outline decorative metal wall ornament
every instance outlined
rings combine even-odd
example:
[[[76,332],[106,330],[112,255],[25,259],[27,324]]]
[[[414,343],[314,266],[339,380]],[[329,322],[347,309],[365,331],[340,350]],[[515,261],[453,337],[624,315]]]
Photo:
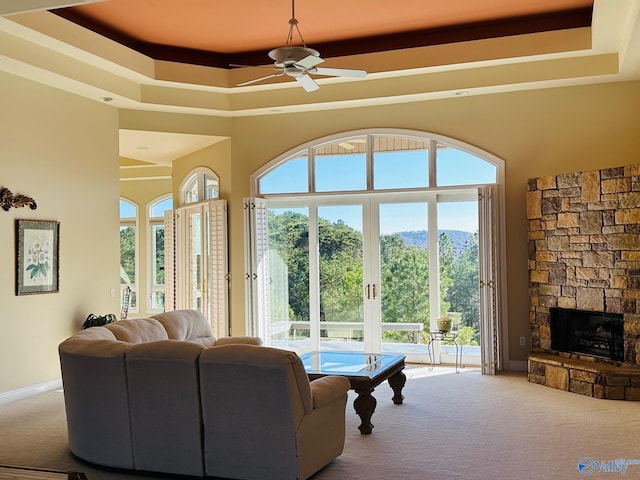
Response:
[[[29,208],[33,210],[37,209],[37,205],[34,199],[30,197],[24,195],[18,194],[14,194],[7,188],[2,188],[0,191],[0,205],[4,211],[8,211],[12,207],[16,208],[20,207],[29,206]]]

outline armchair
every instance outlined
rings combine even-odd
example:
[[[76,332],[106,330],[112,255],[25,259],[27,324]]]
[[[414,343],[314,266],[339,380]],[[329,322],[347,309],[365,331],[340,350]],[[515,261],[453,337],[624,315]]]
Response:
[[[204,450],[205,474],[209,476],[249,479],[306,479],[342,453],[345,439],[345,412],[349,380],[339,376],[326,377],[310,382],[300,359],[296,353],[280,349],[239,344],[221,346],[203,351],[200,357],[201,398],[204,430]]]

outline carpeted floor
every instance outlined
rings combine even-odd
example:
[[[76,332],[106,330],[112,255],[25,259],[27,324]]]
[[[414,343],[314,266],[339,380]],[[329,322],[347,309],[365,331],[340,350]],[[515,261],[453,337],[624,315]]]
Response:
[[[347,405],[347,435],[344,454],[315,475],[313,480],[404,479],[526,479],[617,478],[622,472],[605,471],[627,468],[625,478],[640,478],[640,466],[629,462],[640,458],[640,403],[594,399],[528,383],[525,374],[509,373],[491,377],[481,375],[476,369],[465,369],[457,376],[450,367],[437,367],[433,373],[426,367],[406,369],[408,380],[404,390],[405,402],[399,406],[391,402],[392,390],[385,384],[380,385],[374,394],[379,402],[372,420],[375,426],[372,435],[359,435],[359,420],[352,407],[353,395]],[[164,477],[105,469],[82,462],[69,453],[66,443],[66,427],[62,392],[50,392],[36,397],[0,406],[0,464],[85,472],[89,480],[155,479]],[[581,461],[585,470],[581,474],[577,465]]]

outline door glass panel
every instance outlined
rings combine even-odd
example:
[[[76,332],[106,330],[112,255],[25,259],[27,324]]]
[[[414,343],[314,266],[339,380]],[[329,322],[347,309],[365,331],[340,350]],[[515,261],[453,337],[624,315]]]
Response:
[[[202,298],[202,240],[201,217],[201,213],[191,213],[189,216],[189,304],[191,309],[195,309],[203,312]]]
[[[271,345],[282,348],[309,349],[310,345],[309,268],[309,214],[307,208],[268,208],[269,289],[270,306],[268,331],[271,339]]]
[[[428,187],[429,183],[428,166],[429,160],[428,141],[413,138],[392,136],[393,137],[377,136],[374,139],[373,162],[373,186],[375,190],[386,189],[395,189]]]
[[[395,203],[381,204],[379,208],[380,226],[380,281],[382,332],[382,352],[407,351],[412,347],[418,346],[429,327],[429,262],[427,208],[427,203]]]
[[[348,205],[346,206],[326,206],[318,207],[320,310],[320,348],[327,350],[332,349],[363,350],[364,322],[363,271],[363,242],[362,205]]]
[[[462,201],[460,202],[438,202],[438,213],[440,284],[440,315],[452,318],[453,329],[458,331],[457,343],[463,346],[464,358],[469,362],[475,354],[480,356],[479,295],[478,219],[478,201]],[[443,341],[441,355],[449,355],[453,358],[455,347]]]

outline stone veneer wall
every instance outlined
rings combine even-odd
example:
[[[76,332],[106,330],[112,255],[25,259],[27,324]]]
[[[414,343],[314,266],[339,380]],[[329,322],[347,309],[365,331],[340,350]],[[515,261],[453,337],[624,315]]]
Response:
[[[640,164],[622,167],[552,176],[533,179],[528,182],[527,203],[527,214],[529,226],[529,257],[530,313],[532,352],[558,353],[551,350],[550,324],[550,307],[622,313],[624,317],[624,366],[640,366]]]

